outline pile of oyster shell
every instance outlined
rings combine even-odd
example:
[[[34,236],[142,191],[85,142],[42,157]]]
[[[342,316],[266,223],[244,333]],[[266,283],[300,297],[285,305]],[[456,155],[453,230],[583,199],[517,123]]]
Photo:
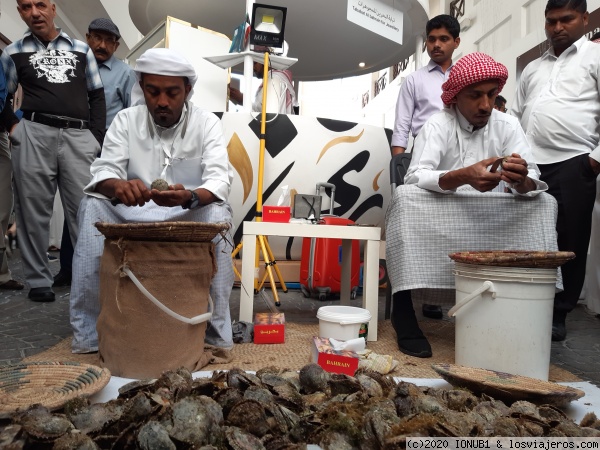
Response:
[[[478,397],[465,390],[420,387],[369,371],[359,370],[354,377],[326,372],[317,364],[309,364],[297,372],[271,368],[260,369],[255,375],[236,369],[213,373],[212,377],[193,380],[190,372],[184,369],[166,372],[158,379],[134,382],[122,387],[118,398],[103,404],[93,404],[81,397],[68,402],[62,410],[52,413],[39,405],[13,415],[9,422],[0,423],[0,449],[205,449],[259,449],[278,450],[302,449],[313,443],[324,449],[386,449],[405,448],[406,436],[552,436],[600,436],[600,422],[592,412],[578,426],[553,405],[538,406],[521,400],[509,405],[486,396]]]

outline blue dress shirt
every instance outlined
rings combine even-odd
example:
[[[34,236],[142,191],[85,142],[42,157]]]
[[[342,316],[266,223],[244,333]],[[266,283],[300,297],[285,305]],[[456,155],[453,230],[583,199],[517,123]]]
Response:
[[[444,105],[441,99],[442,90],[441,86],[448,78],[452,68],[452,65],[444,73],[439,65],[430,59],[428,65],[408,75],[401,87],[396,107],[396,116],[391,145],[407,148],[410,132],[415,138],[424,124],[435,112],[441,111]]]
[[[114,55],[105,62],[98,62],[99,69],[104,89],[106,104],[106,129],[108,129],[117,113],[122,110],[131,106],[131,91],[134,85],[137,81],[134,71],[129,65],[119,60]]]

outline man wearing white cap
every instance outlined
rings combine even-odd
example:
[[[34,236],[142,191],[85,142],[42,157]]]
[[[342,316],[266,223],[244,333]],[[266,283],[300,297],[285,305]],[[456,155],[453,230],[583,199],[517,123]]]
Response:
[[[87,195],[82,201],[79,213],[80,238],[75,249],[72,286],[70,302],[71,323],[74,334],[72,350],[75,354],[98,351],[96,323],[100,308],[98,297],[99,283],[99,267],[104,239],[93,225],[97,221],[112,223],[169,221],[226,222],[232,225],[232,211],[227,201],[233,176],[219,120],[215,115],[195,107],[187,100],[197,79],[194,68],[182,55],[171,49],[149,49],[137,61],[135,72],[146,103],[119,112],[107,132],[101,155],[91,166],[92,181],[83,189]],[[233,345],[229,305],[229,298],[233,284],[233,270],[230,256],[231,228],[228,239],[215,238],[218,271],[212,281],[210,292],[215,308],[206,336],[206,344],[229,350]],[[169,183],[169,190],[161,192],[150,188],[152,181],[160,177]],[[116,197],[121,203],[114,207],[109,200]]]

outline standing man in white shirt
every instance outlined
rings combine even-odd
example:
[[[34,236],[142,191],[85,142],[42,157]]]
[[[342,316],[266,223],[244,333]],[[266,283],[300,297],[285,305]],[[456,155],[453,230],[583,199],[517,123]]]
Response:
[[[409,134],[416,137],[424,123],[435,113],[443,109],[443,103],[441,99],[442,89],[442,84],[447,80],[452,68],[452,57],[454,52],[460,44],[460,25],[456,18],[445,14],[434,17],[426,23],[426,47],[430,60],[426,66],[408,75],[402,86],[397,100],[395,124],[391,143],[392,155],[406,152],[409,140]],[[424,316],[440,320],[443,316],[441,307],[437,305],[423,304],[422,311]],[[409,291],[403,295],[410,295]]]
[[[600,140],[598,119],[600,115],[600,46],[588,41],[585,35],[589,15],[586,0],[549,0],[545,9],[545,32],[552,46],[540,58],[530,63],[522,73],[513,109],[513,113],[519,118],[532,148],[533,159],[541,171],[541,179],[549,185],[549,193],[556,198],[558,205],[557,229],[559,251],[574,251],[577,257],[561,267],[564,287],[564,291],[555,295],[552,334],[552,341],[563,341],[566,336],[566,316],[576,305],[583,286],[586,268],[586,259],[591,229],[591,218],[596,192],[596,179],[600,171]]]

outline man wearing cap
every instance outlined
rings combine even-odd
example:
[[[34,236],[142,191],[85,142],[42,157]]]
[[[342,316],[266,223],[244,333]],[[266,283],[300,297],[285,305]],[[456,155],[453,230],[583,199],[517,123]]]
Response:
[[[136,81],[135,73],[129,65],[120,60],[114,55],[120,44],[120,33],[118,28],[109,18],[97,18],[90,23],[86,36],[87,42],[92,50],[97,61],[104,88],[106,103],[106,129],[108,129],[116,114],[121,110],[131,105],[131,91]]]
[[[24,274],[30,289],[28,296],[33,301],[45,302],[54,301],[55,295],[52,289],[53,279],[46,252],[49,240],[49,226],[55,194],[58,185],[72,241],[76,243],[78,231],[76,218],[84,187],[90,180],[89,167],[98,153],[105,132],[106,110],[103,87],[95,58],[87,44],[71,38],[55,26],[56,6],[49,0],[17,0],[17,8],[21,18],[30,27],[22,39],[11,44],[2,53],[0,59],[6,75],[9,93],[14,94],[19,83],[23,89],[23,118],[11,133],[17,220],[19,227],[19,245],[23,259]]]
[[[495,99],[502,89],[508,76],[507,68],[483,53],[472,53],[460,59],[454,66],[447,81],[442,86],[442,98],[445,108],[431,117],[422,128],[415,141],[412,160],[405,179],[405,184],[415,184],[424,189],[445,194],[453,194],[460,186],[468,186],[480,192],[509,190],[515,195],[534,196],[547,189],[547,185],[539,180],[539,172],[535,164],[526,162],[531,158],[531,151],[518,120],[493,108]],[[431,347],[419,327],[408,291],[398,291],[393,296],[393,306],[392,323],[396,331],[400,350],[412,356],[431,357]],[[492,164],[504,156],[501,170],[491,169]]]
[[[106,107],[106,129],[108,129],[117,112],[131,105],[131,91],[137,79],[132,68],[120,60],[114,55],[120,44],[120,33],[118,28],[109,18],[99,18],[92,21],[89,25],[86,40],[96,59],[104,88]],[[73,247],[70,240],[67,221],[65,222],[60,249],[60,260],[61,268],[59,272],[54,278],[53,286],[70,286],[72,275],[72,267]]]
[[[70,299],[70,317],[74,335],[71,349],[75,353],[87,353],[99,350],[96,323],[100,307],[98,298],[99,282],[99,267],[104,239],[93,225],[97,221],[112,223],[169,221],[226,222],[232,225],[232,211],[227,201],[233,176],[220,123],[215,115],[195,107],[188,100],[197,77],[194,67],[181,55],[172,49],[149,49],[137,60],[135,72],[146,103],[125,109],[117,114],[106,134],[101,155],[91,166],[92,181],[85,187],[86,195],[82,201],[79,215],[80,237],[75,249],[72,287]],[[206,336],[205,343],[224,349],[231,349],[233,344],[229,305],[229,298],[233,284],[233,268],[231,262],[231,228],[226,239],[215,238],[218,271],[211,284],[210,292],[215,307]],[[168,182],[170,190],[161,192],[150,188],[152,181],[160,178]],[[110,198],[116,198],[122,203],[115,206],[110,203]]]

